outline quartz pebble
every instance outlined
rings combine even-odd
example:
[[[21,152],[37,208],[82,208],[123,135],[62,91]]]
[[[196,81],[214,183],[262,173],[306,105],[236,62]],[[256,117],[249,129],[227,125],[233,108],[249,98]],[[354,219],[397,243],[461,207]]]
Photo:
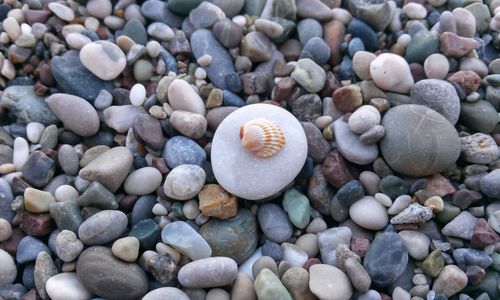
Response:
[[[72,299],[88,299],[92,297],[92,293],[85,287],[77,277],[76,273],[69,272],[67,273],[61,273],[49,278],[46,284],[46,289],[47,293],[50,298],[55,300]]]
[[[97,41],[86,45],[80,50],[79,56],[82,64],[96,76],[104,80],[110,80],[114,79],[122,72],[126,65],[126,60],[125,55],[119,47],[112,43],[107,41]]]

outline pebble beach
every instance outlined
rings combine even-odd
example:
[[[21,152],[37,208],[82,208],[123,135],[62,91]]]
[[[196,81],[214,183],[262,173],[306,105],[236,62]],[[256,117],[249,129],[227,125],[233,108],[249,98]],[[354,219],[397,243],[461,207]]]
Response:
[[[11,0],[0,1],[0,300],[316,300],[494,300],[500,298],[500,0]]]

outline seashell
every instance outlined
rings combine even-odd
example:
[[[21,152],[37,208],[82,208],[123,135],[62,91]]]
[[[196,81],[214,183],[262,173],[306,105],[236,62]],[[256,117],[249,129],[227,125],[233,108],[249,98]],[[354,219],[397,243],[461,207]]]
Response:
[[[433,217],[433,213],[431,208],[423,206],[417,203],[413,203],[390,220],[390,224],[413,224],[424,223],[428,221]]]
[[[276,154],[285,144],[285,138],[280,128],[272,121],[262,118],[257,118],[249,121],[240,127],[240,137],[242,145],[257,156],[265,158]]]

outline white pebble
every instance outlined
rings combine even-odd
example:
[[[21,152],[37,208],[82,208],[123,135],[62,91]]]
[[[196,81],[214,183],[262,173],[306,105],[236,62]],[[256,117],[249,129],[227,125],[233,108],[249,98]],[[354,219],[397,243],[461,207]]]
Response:
[[[21,28],[18,22],[15,18],[11,17],[7,17],[2,23],[3,28],[4,30],[8,35],[12,41],[15,41],[22,33]]]
[[[57,202],[77,202],[79,195],[78,191],[72,186],[68,185],[61,185],[55,190],[54,195]]]
[[[27,137],[30,142],[35,144],[38,143],[42,135],[45,128],[46,127],[42,124],[38,122],[30,122],[26,127]]]
[[[65,39],[67,43],[71,48],[76,49],[78,50],[82,48],[86,45],[92,42],[90,38],[82,34],[78,33],[71,33],[67,35]]]
[[[392,199],[391,201],[390,197],[383,193],[376,193],[375,196],[374,196],[377,201],[386,207],[390,207],[392,204]]]
[[[146,91],[145,87],[142,84],[138,83],[131,88],[129,98],[130,96],[130,102],[135,106],[142,106],[146,98]]]
[[[5,32],[1,32],[0,35],[0,43],[7,44],[11,43],[10,42],[10,38],[9,35]]]
[[[245,27],[246,23],[246,18],[244,17],[245,16],[240,15],[236,16],[232,18],[232,22],[241,27]]]
[[[26,23],[22,23],[21,26],[22,35],[23,34],[31,34],[32,32],[31,26],[30,25]]]
[[[402,13],[406,14],[410,19],[423,19],[427,16],[427,12],[426,8],[422,5],[418,3],[409,3],[405,5],[404,5],[402,9]]]
[[[398,39],[397,38],[397,43],[401,45],[406,48],[411,41],[411,37],[410,35],[405,33],[405,34],[400,35]]]
[[[25,139],[21,137],[17,137],[14,141],[13,154],[13,162],[16,167],[16,171],[21,171],[22,168],[27,161],[29,156],[29,147],[28,143]]]
[[[207,75],[205,70],[202,68],[197,68],[194,74],[197,79],[201,79],[201,80],[205,79]]]
[[[424,71],[427,78],[432,79],[443,79],[447,76],[449,69],[449,62],[446,56],[442,55],[444,54],[435,53],[426,58],[424,62]]]
[[[350,117],[348,121],[348,126],[354,133],[361,134],[363,133],[372,127],[379,124],[381,119],[380,113],[374,106],[370,105],[364,105],[357,109]]]
[[[166,24],[159,22],[154,22],[148,26],[147,31],[150,36],[157,38],[163,41],[168,41],[174,38],[175,35],[172,29]]]
[[[51,299],[56,300],[79,299],[90,299],[93,295],[87,289],[79,280],[76,273],[71,273],[65,272],[53,276],[48,279],[45,286],[47,293]]]
[[[193,199],[194,200],[190,200],[184,203],[183,208],[183,213],[186,218],[190,220],[194,220],[200,213],[200,212],[197,201]]]
[[[89,0],[86,5],[86,7],[88,14],[94,17],[102,19],[103,18],[109,15],[111,15],[112,11],[112,4],[110,0]]]
[[[168,215],[168,209],[167,211],[166,207],[159,203],[158,203],[154,205],[152,209],[153,214],[159,216],[163,216]]]
[[[8,79],[10,80],[14,79],[16,74],[14,65],[7,59],[5,59],[1,68],[1,69],[0,73]]]
[[[146,48],[147,52],[150,57],[154,58],[158,56],[161,50],[161,46],[159,42],[152,40],[147,43]]]
[[[197,62],[201,67],[205,67],[211,64],[212,60],[212,56],[206,54],[202,56],[197,60]]]
[[[74,11],[70,8],[69,7],[62,4],[55,2],[53,2],[48,4],[48,9],[53,12],[56,16],[65,21],[70,22],[74,20],[75,16]]]
[[[94,17],[90,17],[85,18],[84,25],[86,28],[96,31],[98,28],[100,23],[98,19]]]

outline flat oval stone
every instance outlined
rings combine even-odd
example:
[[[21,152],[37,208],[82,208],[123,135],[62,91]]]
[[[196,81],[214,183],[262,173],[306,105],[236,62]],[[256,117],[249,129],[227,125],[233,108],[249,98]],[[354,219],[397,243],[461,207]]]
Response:
[[[321,299],[344,300],[350,299],[353,293],[351,284],[346,274],[336,267],[324,264],[316,264],[311,266],[309,270],[310,274],[309,285],[311,292],[316,296]]]
[[[127,193],[133,195],[145,195],[153,192],[160,186],[162,179],[162,175],[158,169],[151,167],[144,167],[133,172],[128,176],[124,183],[124,188]]]
[[[109,299],[136,299],[140,298],[147,293],[148,287],[148,281],[146,273],[136,264],[124,262],[114,257],[110,249],[104,247],[96,246],[89,248],[82,253],[78,259],[76,268],[78,277],[81,282],[91,293]]]
[[[255,104],[240,108],[226,117],[218,127],[213,139],[211,153],[212,168],[219,184],[223,186],[225,190],[240,197],[251,200],[263,199],[278,192],[288,185],[302,169],[307,155],[307,140],[301,125],[294,116],[284,109],[268,104]],[[285,137],[286,143],[277,154],[266,158],[262,158],[255,155],[242,146],[239,135],[240,127],[247,122],[256,118],[265,118],[274,122],[279,126]]]
[[[104,80],[112,80],[119,76],[126,66],[126,59],[125,55],[117,45],[107,41],[97,41],[86,45],[81,49],[79,55],[81,63],[96,76]]]
[[[226,76],[234,73],[235,71],[232,59],[229,53],[216,39],[212,32],[206,29],[197,29],[191,36],[191,45],[193,53],[196,59],[208,54],[212,57],[212,63],[204,68],[210,81],[217,87],[221,89],[229,89],[228,85],[226,82]]]
[[[17,269],[13,259],[10,255],[10,254],[5,251],[1,249],[0,250],[0,284],[6,284],[13,283],[17,276]]]
[[[396,281],[404,272],[408,263],[408,252],[401,237],[396,233],[388,232],[380,235],[371,243],[365,255],[363,265],[370,276],[374,284],[381,287],[387,286]]]
[[[342,118],[338,118],[332,125],[338,149],[344,158],[348,160],[357,164],[364,165],[368,164],[372,162],[377,158],[379,153],[378,148],[376,144],[371,145],[367,145],[361,142],[360,136],[356,134],[349,128],[348,124]]]
[[[178,279],[181,285],[188,288],[207,288],[223,286],[231,284],[238,274],[238,268],[237,264],[233,259],[226,257],[210,257],[208,258],[202,259],[188,263],[179,270]]]
[[[174,287],[163,287],[154,290],[146,294],[142,299],[143,300],[188,300],[190,299],[186,293],[179,289]]]
[[[182,164],[170,171],[165,180],[163,188],[166,195],[172,199],[181,200],[187,200],[195,197],[200,191],[202,189],[206,179],[206,174],[202,168],[198,165]]]
[[[190,164],[197,165],[201,166],[206,159],[206,154],[204,150],[197,143],[190,139],[182,136],[176,136],[166,141],[162,155],[162,156],[169,168],[174,168],[180,165],[185,164]]]
[[[380,230],[384,228],[387,224],[389,220],[387,215],[386,208],[381,204],[374,198],[370,196],[366,196],[361,199],[357,201],[351,206],[349,210],[349,214],[354,222],[360,226],[372,230]]]
[[[88,245],[104,244],[113,240],[121,236],[127,227],[128,221],[127,217],[123,212],[115,210],[104,210],[95,214],[83,222],[78,229],[78,235],[82,242]]]
[[[257,244],[257,223],[254,216],[249,210],[243,209],[234,217],[224,220],[213,218],[200,227],[200,235],[208,242],[212,249],[214,256],[223,256],[232,258],[239,264],[246,260],[255,251]]]
[[[381,152],[384,158],[391,168],[398,172],[411,176],[418,177],[437,173],[453,165],[460,155],[460,142],[455,128],[441,115],[433,110],[423,106],[417,105],[399,105],[389,110],[383,118],[382,123],[386,131],[384,139],[380,143]]]
[[[194,260],[210,257],[212,252],[212,251],[209,245],[198,232],[196,232],[188,223],[181,221],[177,221],[168,224],[164,227],[161,233],[161,237],[163,242],[173,247],[191,259]]]
[[[19,243],[17,248],[16,259],[17,263],[23,264],[30,262],[35,261],[39,253],[44,251],[51,254],[50,249],[40,240],[31,236],[25,236]]]
[[[258,215],[258,219],[260,227],[264,233],[266,238],[277,243],[281,243],[287,240],[292,236],[293,232],[293,227],[288,218],[288,217],[281,207],[275,204],[269,203],[263,205],[259,208]]]
[[[94,107],[84,99],[77,96],[66,94],[56,93],[46,98],[46,101],[51,109],[58,118],[62,121],[65,128],[81,136],[90,136],[94,135],[98,132],[100,123],[98,114]]]

